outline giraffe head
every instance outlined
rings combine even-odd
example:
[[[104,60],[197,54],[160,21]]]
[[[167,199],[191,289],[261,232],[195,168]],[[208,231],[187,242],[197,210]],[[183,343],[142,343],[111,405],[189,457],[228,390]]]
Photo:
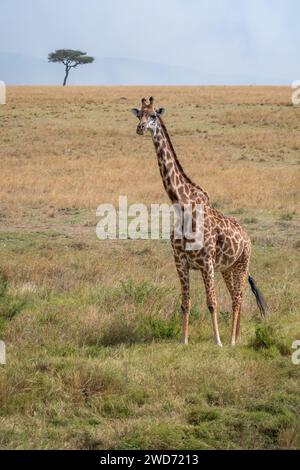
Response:
[[[154,105],[154,98],[150,97],[148,104],[144,97],[141,102],[142,104],[141,109],[134,108],[130,111],[134,114],[133,115],[137,117],[139,121],[136,131],[138,135],[144,135],[147,130],[154,132],[156,128],[157,124],[157,117],[162,115],[166,109],[160,108],[156,109]]]

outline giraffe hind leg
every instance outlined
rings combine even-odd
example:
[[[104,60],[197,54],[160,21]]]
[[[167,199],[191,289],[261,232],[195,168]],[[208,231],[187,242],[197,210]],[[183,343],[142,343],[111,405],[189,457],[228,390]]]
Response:
[[[240,321],[241,309],[243,297],[243,292],[245,285],[249,267],[249,254],[245,251],[232,270],[233,289],[232,296],[232,310],[233,314],[232,323],[231,344],[233,347],[236,343],[239,334],[240,328]]]
[[[224,272],[222,272],[222,275],[228,290],[230,294],[232,301],[233,299],[234,288],[233,279],[233,274],[232,270],[228,270]],[[236,336],[238,337],[240,329],[240,316],[239,314],[237,323]]]
[[[232,297],[233,293],[233,274],[231,270],[227,270],[227,271],[222,272],[222,275],[226,285],[231,297]]]
[[[232,270],[228,270],[224,272],[222,272],[222,275],[226,285],[231,297],[232,302],[233,302],[234,294],[233,274]],[[236,338],[238,337],[240,329],[240,313],[239,313],[236,326]]]

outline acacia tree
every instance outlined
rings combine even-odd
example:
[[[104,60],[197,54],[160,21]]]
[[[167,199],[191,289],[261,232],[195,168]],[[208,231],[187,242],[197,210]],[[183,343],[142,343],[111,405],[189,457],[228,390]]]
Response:
[[[88,53],[77,50],[65,49],[60,49],[48,54],[48,62],[59,63],[63,63],[65,67],[65,75],[63,83],[63,86],[65,86],[71,69],[75,68],[79,65],[92,63],[94,61],[94,57],[86,55]]]

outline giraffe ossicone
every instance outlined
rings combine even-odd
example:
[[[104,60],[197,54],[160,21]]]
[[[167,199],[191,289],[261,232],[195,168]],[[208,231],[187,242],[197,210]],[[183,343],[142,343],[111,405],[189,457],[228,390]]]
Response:
[[[149,102],[144,97],[141,102],[141,109],[133,108],[132,112],[138,119],[137,134],[143,135],[150,130],[157,157],[160,173],[165,190],[171,202],[181,206],[189,205],[195,208],[192,223],[194,227],[196,220],[196,206],[200,204],[203,209],[203,237],[201,250],[189,250],[188,245],[191,241],[185,237],[176,239],[172,233],[171,238],[175,262],[181,285],[182,307],[182,344],[188,344],[188,329],[190,306],[190,270],[200,270],[204,281],[208,309],[211,314],[215,342],[218,346],[222,346],[219,332],[217,314],[217,304],[214,281],[214,275],[217,271],[221,272],[232,299],[232,319],[231,346],[235,345],[239,333],[241,308],[244,289],[247,277],[262,315],[266,314],[266,304],[253,279],[249,274],[249,267],[251,251],[251,242],[249,236],[235,218],[225,216],[213,207],[206,191],[200,186],[196,184],[186,175],[176,154],[166,127],[161,117],[166,109],[162,108],[155,109],[154,98],[150,97]]]

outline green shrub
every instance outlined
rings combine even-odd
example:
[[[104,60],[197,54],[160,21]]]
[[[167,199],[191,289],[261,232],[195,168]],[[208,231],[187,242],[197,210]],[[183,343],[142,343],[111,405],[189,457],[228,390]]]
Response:
[[[290,221],[294,219],[295,213],[293,212],[294,213],[287,212],[289,213],[285,213],[281,215],[280,219],[284,221]]]
[[[8,283],[7,277],[2,273],[0,273],[0,299],[5,296],[5,295],[7,291]]]
[[[14,318],[18,314],[19,314],[24,306],[25,302],[12,295],[8,291],[8,281],[6,276],[0,273],[0,328],[4,324],[4,320],[10,320]]]
[[[205,409],[206,408],[193,407],[190,412],[188,416],[188,422],[189,424],[198,425],[202,423],[202,422],[206,422],[218,420],[221,416],[219,410],[211,408],[210,410],[209,408]]]
[[[255,337],[250,344],[256,351],[263,350],[268,353],[269,356],[274,357],[279,353],[284,356],[290,355],[290,348],[285,342],[278,338],[275,329],[271,325],[265,324],[257,325],[255,332]]]
[[[253,346],[255,350],[268,349],[269,349],[273,346],[275,346],[276,341],[274,337],[274,332],[273,328],[269,325],[263,324],[256,326],[255,334],[255,338],[253,342]]]
[[[173,315],[169,318],[163,319],[155,317],[149,315],[143,317],[140,322],[137,329],[137,334],[140,338],[144,340],[161,339],[178,339],[181,329],[180,320],[179,315]]]

